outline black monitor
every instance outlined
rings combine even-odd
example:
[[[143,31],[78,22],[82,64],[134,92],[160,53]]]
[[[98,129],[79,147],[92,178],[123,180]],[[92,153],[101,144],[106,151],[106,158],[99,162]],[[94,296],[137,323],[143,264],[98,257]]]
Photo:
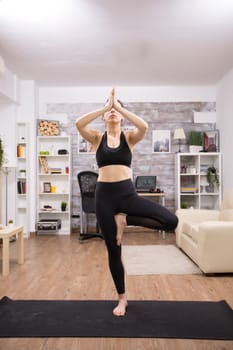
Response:
[[[156,188],[156,176],[150,175],[143,175],[141,176],[137,176],[135,181],[135,185],[136,191],[141,192],[147,192],[154,191]]]

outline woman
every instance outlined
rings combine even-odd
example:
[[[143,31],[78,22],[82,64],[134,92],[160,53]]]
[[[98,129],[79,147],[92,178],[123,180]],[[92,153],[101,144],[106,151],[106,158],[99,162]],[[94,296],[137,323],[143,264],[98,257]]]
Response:
[[[96,153],[96,158],[99,169],[99,174],[96,189],[96,213],[97,219],[104,237],[108,252],[110,270],[115,284],[118,295],[118,305],[113,309],[113,314],[117,316],[121,316],[125,315],[127,304],[127,300],[125,291],[124,270],[121,257],[121,241],[123,232],[126,225],[142,226],[160,230],[174,230],[177,225],[178,221],[176,216],[168,211],[165,207],[147,200],[137,195],[131,180],[131,168],[132,152],[133,148],[139,141],[143,139],[148,128],[147,123],[142,119],[133,113],[124,108],[122,104],[116,98],[114,89],[112,89],[108,100],[104,107],[84,115],[76,120],[76,126],[82,137],[89,142]],[[106,126],[106,131],[102,133],[89,127],[89,124],[102,115]],[[134,129],[123,133],[121,127],[122,122],[124,118],[134,125]]]

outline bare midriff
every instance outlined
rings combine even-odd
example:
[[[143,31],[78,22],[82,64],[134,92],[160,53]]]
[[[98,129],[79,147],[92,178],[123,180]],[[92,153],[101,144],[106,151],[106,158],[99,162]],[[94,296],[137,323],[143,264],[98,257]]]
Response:
[[[128,167],[124,165],[110,165],[106,166],[99,168],[99,172],[98,181],[101,182],[116,182],[126,180],[131,178],[131,168]]]

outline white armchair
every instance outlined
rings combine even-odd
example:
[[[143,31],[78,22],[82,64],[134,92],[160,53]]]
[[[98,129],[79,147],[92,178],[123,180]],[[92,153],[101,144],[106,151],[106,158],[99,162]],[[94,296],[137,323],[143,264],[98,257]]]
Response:
[[[179,223],[176,229],[176,243],[200,268],[205,273],[226,273],[233,272],[233,188],[225,194],[220,210],[208,210],[186,209],[179,209],[175,212],[179,219]]]

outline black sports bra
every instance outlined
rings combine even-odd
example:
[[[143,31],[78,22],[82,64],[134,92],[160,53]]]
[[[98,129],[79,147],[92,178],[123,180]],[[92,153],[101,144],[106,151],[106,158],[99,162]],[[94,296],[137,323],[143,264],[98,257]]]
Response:
[[[98,148],[96,152],[96,160],[99,168],[110,165],[124,165],[130,167],[131,165],[132,157],[132,153],[125,138],[125,136],[123,132],[121,132],[120,139],[120,145],[116,148],[109,147],[107,144],[107,132],[105,132],[102,137],[102,139]]]

